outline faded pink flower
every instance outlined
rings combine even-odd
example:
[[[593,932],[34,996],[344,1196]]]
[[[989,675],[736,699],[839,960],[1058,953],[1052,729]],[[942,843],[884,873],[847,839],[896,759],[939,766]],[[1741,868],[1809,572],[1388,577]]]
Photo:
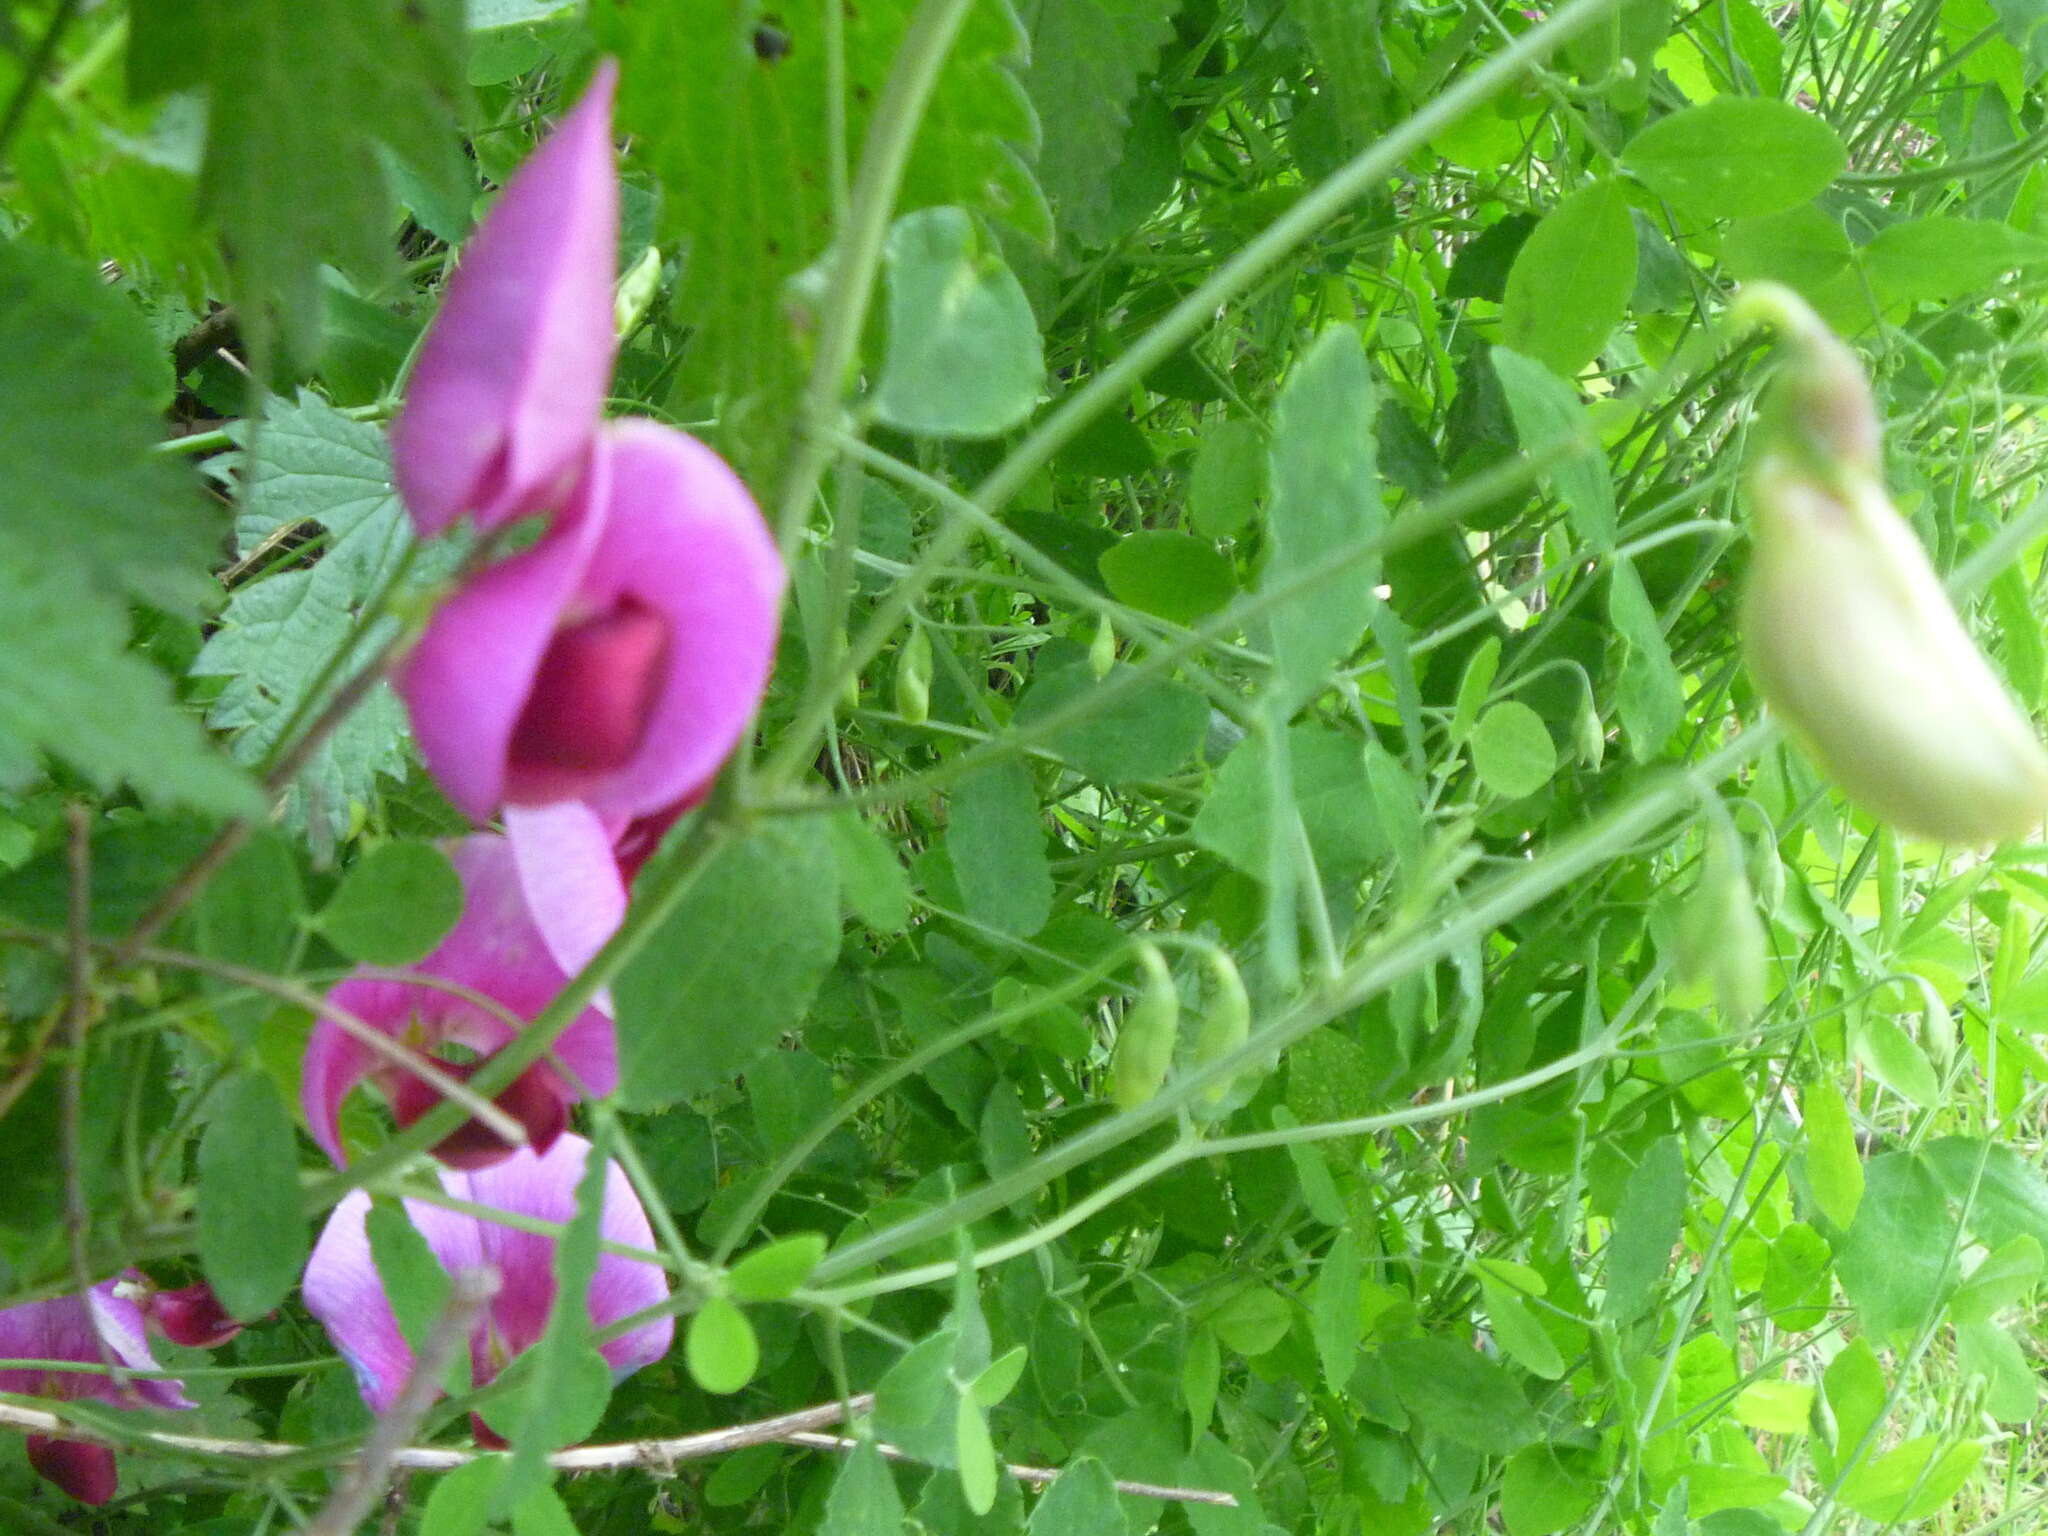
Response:
[[[338,1203],[312,1252],[302,1283],[305,1303],[355,1371],[360,1390],[373,1412],[386,1410],[403,1386],[414,1362],[373,1262],[366,1231],[369,1197],[359,1189]],[[554,1239],[408,1198],[406,1213],[448,1273],[488,1266],[498,1271],[502,1283],[470,1343],[473,1381],[482,1386],[542,1337],[555,1296]],[[592,1147],[585,1139],[567,1133],[544,1155],[525,1149],[487,1169],[468,1172],[444,1170],[439,1177],[448,1195],[513,1215],[566,1224],[575,1215],[577,1187]],[[588,1293],[589,1320],[598,1330],[664,1301],[671,1292],[663,1269],[651,1262],[602,1253]],[[611,1243],[648,1251],[655,1247],[647,1215],[615,1162],[607,1167],[600,1236]],[[673,1320],[662,1316],[597,1346],[618,1379],[664,1357],[672,1341]]]
[[[127,1369],[153,1371],[159,1369],[147,1345],[143,1313],[118,1281],[107,1281],[81,1295],[76,1293],[0,1310],[0,1357],[75,1362],[98,1366],[104,1361],[100,1344]],[[41,1371],[30,1369],[0,1369],[0,1391],[63,1400],[90,1398],[128,1407],[140,1403],[175,1409],[193,1408],[177,1381],[135,1379],[126,1392],[103,1372]],[[84,1503],[99,1505],[113,1498],[117,1485],[114,1451],[109,1447],[35,1435],[27,1436],[27,1456],[38,1473]]]
[[[483,833],[463,840],[450,851],[464,888],[463,915],[437,949],[408,972],[467,987],[523,1022],[539,1014],[617,929],[626,899],[605,829],[586,807],[566,805],[516,816],[517,840]],[[496,1014],[456,993],[400,973],[357,974],[328,993],[331,1003],[414,1047],[458,1077],[466,1077],[520,1032]],[[495,1102],[523,1125],[533,1146],[544,1152],[565,1132],[569,1105],[586,1093],[608,1095],[617,1085],[616,1041],[607,998],[601,996],[554,1041],[553,1058],[531,1065]],[[328,1018],[312,1031],[302,1066],[302,1102],[313,1138],[338,1164],[345,1161],[339,1130],[340,1107],[350,1091],[366,1077],[379,1084],[400,1126],[412,1124],[440,1101],[435,1088],[375,1054]],[[431,1150],[450,1167],[477,1168],[505,1159],[514,1149],[472,1119]]]
[[[785,573],[773,541],[745,487],[715,453],[678,430],[631,418],[602,430],[568,510],[539,544],[484,571],[443,604],[397,675],[426,764],[460,810],[481,821],[500,808],[580,800],[616,827],[702,792],[745,731],[772,667]]]
[[[483,529],[556,507],[573,487],[601,412],[616,347],[612,316],[619,192],[609,127],[618,67],[602,62],[583,97],[512,178],[464,249],[418,357],[403,407],[391,427],[395,479],[406,506],[423,535],[439,534],[467,512]]]

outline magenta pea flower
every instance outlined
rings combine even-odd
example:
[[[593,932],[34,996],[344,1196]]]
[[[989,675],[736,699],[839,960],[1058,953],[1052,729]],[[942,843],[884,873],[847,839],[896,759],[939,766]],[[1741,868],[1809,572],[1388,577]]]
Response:
[[[456,807],[482,821],[500,808],[582,801],[615,829],[702,792],[741,738],[772,668],[785,572],[772,539],[745,487],[714,452],[678,430],[630,418],[602,429],[566,513],[536,546],[483,571],[442,605],[397,675],[425,761]]]
[[[332,1005],[404,1042],[452,1075],[465,1079],[520,1032],[503,1016],[427,977],[473,991],[522,1023],[538,1015],[616,930],[625,908],[625,894],[603,825],[586,807],[567,805],[512,816],[517,838],[479,833],[450,850],[465,892],[462,915],[435,951],[406,971],[359,973],[329,991]],[[495,1102],[522,1125],[532,1146],[546,1152],[568,1126],[568,1106],[586,1094],[607,1095],[617,1086],[616,1040],[607,1000],[602,994],[555,1039],[551,1055],[526,1069]],[[366,1077],[378,1084],[401,1127],[413,1123],[439,1102],[440,1094],[423,1079],[373,1052],[331,1019],[321,1019],[310,1036],[302,1067],[302,1103],[313,1139],[339,1163],[345,1162],[338,1120],[344,1098]],[[478,1168],[506,1158],[513,1148],[472,1118],[431,1150],[453,1168]]]
[[[394,475],[405,504],[423,535],[439,534],[467,512],[485,529],[558,506],[577,480],[604,398],[616,350],[612,294],[618,223],[618,188],[609,129],[617,65],[602,63],[582,99],[507,183],[492,209],[465,246],[412,373],[404,405],[391,426]]]
[[[81,1295],[75,1293],[0,1310],[0,1357],[74,1362],[102,1367],[105,1351],[129,1370],[154,1371],[159,1369],[146,1344],[144,1314],[118,1281],[107,1281]],[[63,1400],[91,1398],[124,1406],[143,1404],[175,1409],[193,1408],[177,1381],[132,1379],[125,1389],[105,1373],[0,1368],[0,1391]],[[114,1496],[118,1481],[112,1448],[32,1434],[26,1438],[29,1462],[40,1475],[88,1505],[104,1504]]]
[[[450,1274],[490,1265],[502,1281],[470,1341],[473,1382],[484,1385],[541,1338],[555,1298],[554,1239],[409,1198],[406,1211],[434,1255]],[[373,1262],[365,1227],[370,1198],[359,1189],[338,1203],[312,1252],[303,1280],[304,1302],[354,1369],[362,1396],[373,1411],[385,1411],[404,1385],[414,1361]],[[566,1133],[544,1155],[525,1149],[486,1170],[440,1172],[441,1183],[451,1197],[516,1216],[566,1225],[576,1213],[576,1191],[592,1147],[583,1138]],[[670,1294],[666,1273],[654,1262],[602,1253],[589,1289],[588,1308],[592,1328],[602,1329],[663,1302]],[[655,1247],[647,1217],[620,1167],[608,1164],[599,1233],[607,1242],[644,1251]],[[598,1345],[619,1380],[665,1356],[673,1339],[673,1320],[663,1315]]]

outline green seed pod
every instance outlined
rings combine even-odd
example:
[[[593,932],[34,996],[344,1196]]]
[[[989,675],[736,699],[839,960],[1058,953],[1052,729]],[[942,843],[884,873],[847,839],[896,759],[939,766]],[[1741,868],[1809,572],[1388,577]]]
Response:
[[[1139,943],[1137,950],[1142,976],[1138,998],[1126,1009],[1119,1029],[1110,1066],[1110,1098],[1119,1109],[1131,1110],[1153,1099],[1162,1085],[1173,1055],[1178,1029],[1180,1003],[1174,979],[1159,949],[1148,943]]]
[[[899,649],[895,678],[896,712],[911,724],[921,724],[928,718],[932,661],[932,650],[929,635],[922,627],[914,625]]]
[[[614,289],[614,310],[615,332],[620,338],[628,335],[645,315],[659,291],[662,271],[662,253],[655,247],[649,246],[630,269],[620,276]]]
[[[1211,982],[1210,997],[1197,1037],[1193,1060],[1198,1068],[1235,1052],[1249,1037],[1251,1010],[1243,980],[1233,960],[1224,951],[1216,950],[1208,953]],[[1222,1103],[1238,1079],[1224,1078],[1204,1089],[1201,1098],[1211,1106]]]
[[[1767,445],[1749,470],[1753,555],[1740,615],[1744,657],[1761,694],[1828,776],[1869,812],[1915,835],[1976,846],[2030,833],[2048,811],[2048,755],[1971,639],[1913,532],[1893,508],[1877,478],[1876,422],[1859,368],[1795,296],[1777,292],[1749,304],[1750,312],[1792,311],[1780,325],[1794,356],[1763,433]]]
[[[1097,679],[1105,678],[1114,666],[1116,658],[1116,635],[1114,626],[1106,615],[1100,619],[1089,652],[1090,668]]]

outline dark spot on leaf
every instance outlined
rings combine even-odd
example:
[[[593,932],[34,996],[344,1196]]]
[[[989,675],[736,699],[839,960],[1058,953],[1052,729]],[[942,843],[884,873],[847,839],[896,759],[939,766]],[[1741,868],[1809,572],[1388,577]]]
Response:
[[[752,45],[756,58],[763,63],[772,65],[780,62],[792,49],[791,35],[780,25],[779,18],[769,17],[756,26],[752,35]]]

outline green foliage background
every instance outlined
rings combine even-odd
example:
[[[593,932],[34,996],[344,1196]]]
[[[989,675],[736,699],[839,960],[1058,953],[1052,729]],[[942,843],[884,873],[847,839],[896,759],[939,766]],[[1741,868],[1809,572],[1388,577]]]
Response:
[[[0,1514],[15,1528],[217,1535],[301,1529],[368,1425],[350,1380],[288,1290],[304,1233],[349,1185],[416,1192],[434,1121],[398,1137],[363,1109],[343,1178],[290,1125],[309,988],[429,951],[452,914],[433,839],[457,831],[380,685],[314,753],[292,746],[454,567],[448,547],[412,548],[378,428],[472,221],[603,51],[623,61],[624,270],[651,259],[659,292],[626,336],[614,404],[686,424],[742,467],[792,558],[792,605],[757,739],[642,875],[624,935],[582,984],[614,987],[627,1078],[588,1118],[654,1207],[688,1342],[608,1395],[571,1378],[589,1346],[566,1307],[533,1363],[482,1403],[515,1443],[510,1464],[403,1484],[380,1531],[636,1532],[1477,1533],[2027,1532],[2043,1524],[2037,1322],[2048,1218],[2042,849],[1976,854],[1902,841],[1843,806],[1762,719],[1732,644],[1746,533],[1738,476],[1764,353],[1717,328],[1736,283],[1789,283],[1865,355],[1887,418],[1889,483],[2025,707],[2048,704],[2042,621],[2046,14],[2031,0],[1575,0],[1550,12],[1357,0],[470,0],[23,0],[0,14],[0,1302],[68,1289],[66,1201],[84,1213],[92,1268],[208,1278],[266,1320],[211,1356],[167,1351],[201,1407],[170,1425],[121,1418],[123,1499],[90,1518],[35,1481],[16,1438],[0,1437]],[[704,1463],[547,1480],[535,1458],[560,1443],[673,1437],[863,1392],[903,1462],[765,1443]],[[94,1004],[87,1051],[63,1052],[68,807],[88,806]],[[141,951],[121,945],[229,817],[280,811]],[[379,1256],[405,1315],[431,1315],[438,1277],[397,1222]],[[173,1454],[163,1429],[319,1448],[287,1464]],[[1235,1494],[1235,1507],[1118,1495],[1114,1477]],[[471,1402],[451,1399],[428,1430],[459,1444]],[[1066,1468],[1041,1496],[1002,1466]],[[565,1276],[596,1240],[580,1223],[563,1238]]]

